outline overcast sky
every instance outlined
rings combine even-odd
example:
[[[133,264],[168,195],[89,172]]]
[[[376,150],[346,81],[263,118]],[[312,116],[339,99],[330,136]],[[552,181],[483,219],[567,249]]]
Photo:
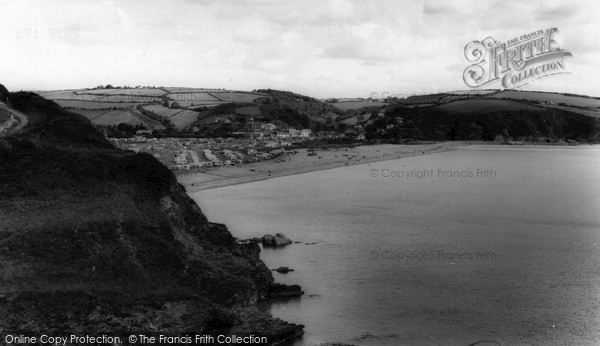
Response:
[[[268,88],[288,90],[316,97],[368,97],[372,93],[420,93],[468,89],[462,78],[463,71],[469,64],[463,54],[466,43],[490,36],[503,42],[523,34],[552,27],[558,28],[557,45],[574,53],[566,62],[570,74],[537,80],[525,88],[533,90],[569,92],[600,96],[600,2],[555,0],[535,1],[488,1],[444,0],[440,1],[400,0],[378,1],[326,0],[305,1],[267,0],[250,1],[196,0],[125,1],[103,0],[0,0],[2,51],[0,55],[0,81],[11,90],[28,89],[42,90],[92,87],[102,84],[124,85],[187,86],[241,90]]]

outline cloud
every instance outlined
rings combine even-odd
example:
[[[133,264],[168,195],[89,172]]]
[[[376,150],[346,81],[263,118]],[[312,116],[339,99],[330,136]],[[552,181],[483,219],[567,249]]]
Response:
[[[423,9],[423,13],[426,15],[439,15],[457,13],[456,6],[452,6],[452,3],[447,1],[433,1],[429,0],[424,2]]]
[[[513,0],[482,1],[470,0],[384,0],[373,2],[354,0],[268,0],[244,1],[198,0],[148,1],[84,0],[76,1],[0,0],[1,12],[10,14],[0,22],[0,34],[6,54],[0,55],[0,66],[12,66],[3,72],[3,82],[25,89],[86,87],[103,84],[207,86],[239,89],[248,88],[277,87],[306,92],[314,96],[367,95],[372,91],[431,91],[465,89],[461,74],[467,63],[463,55],[464,46],[469,42],[491,36],[502,42],[532,31],[553,27],[560,28],[560,46],[573,52],[572,66],[586,65],[563,84],[540,82],[537,86],[589,89],[588,94],[596,94],[600,83],[591,79],[591,71],[600,69],[600,24],[596,17],[600,7],[591,1],[535,0],[528,2]]]
[[[539,5],[535,12],[534,19],[540,21],[556,21],[563,20],[577,16],[580,12],[580,7],[575,4],[571,3],[557,6],[548,7],[544,5]]]

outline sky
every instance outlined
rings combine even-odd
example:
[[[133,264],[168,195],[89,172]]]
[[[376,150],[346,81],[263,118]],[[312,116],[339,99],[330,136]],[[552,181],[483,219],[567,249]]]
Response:
[[[560,30],[555,36],[558,46],[571,52],[573,56],[565,60],[568,73],[535,81],[520,89],[577,93],[600,97],[600,2],[553,0],[540,1],[428,0],[355,1],[351,0],[266,0],[244,1],[212,0],[125,0],[0,0],[0,37],[3,51],[0,55],[0,82],[10,90],[47,90],[83,88],[104,85],[205,87],[244,90],[267,88],[291,91],[319,98],[336,97],[369,97],[374,94],[417,94],[468,89],[463,80],[463,72],[470,64],[465,58],[464,49],[469,42],[491,37],[501,42],[542,29],[555,27]]]

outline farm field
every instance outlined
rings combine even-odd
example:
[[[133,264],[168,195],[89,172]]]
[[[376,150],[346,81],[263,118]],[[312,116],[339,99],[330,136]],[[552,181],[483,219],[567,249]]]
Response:
[[[186,108],[190,107],[209,106],[213,106],[224,103],[224,102],[219,101],[215,100],[216,101],[173,101],[171,102],[176,102],[182,107]]]
[[[172,124],[179,130],[183,129],[187,127],[193,123],[198,120],[198,113],[193,111],[187,110],[183,110],[169,118]]]
[[[99,102],[121,102],[138,103],[143,103],[160,102],[162,99],[158,97],[145,96],[133,94],[126,95],[122,94],[115,94],[113,95],[77,95],[78,97],[81,96],[86,97],[84,99]],[[91,97],[91,99],[86,98]]]
[[[212,89],[196,88],[176,87],[163,87],[165,88],[160,88],[167,91],[171,93],[197,93],[216,92],[222,92],[225,90],[219,89]]]
[[[37,91],[36,93],[41,96],[49,100],[59,100],[57,99],[66,100],[71,100],[76,97],[74,93],[77,90],[61,90],[57,91]]]
[[[200,102],[204,101],[219,102],[220,100],[214,97],[210,94],[206,92],[199,93],[195,93],[189,92],[191,93],[172,93],[168,94],[169,99],[181,103],[181,101],[192,101],[190,102],[200,101]]]
[[[536,111],[542,108],[535,106],[514,101],[505,100],[483,99],[470,99],[468,100],[464,100],[454,101],[440,105],[439,108],[442,109],[462,113],[487,112],[491,110],[499,111],[503,110],[510,111],[527,110]]]
[[[522,99],[533,101],[543,102],[564,103],[571,106],[579,107],[600,108],[600,100],[592,98],[588,98],[579,96],[568,96],[560,94],[524,91],[517,91],[507,90],[492,96],[492,97],[497,98]]]
[[[94,122],[94,120],[103,114],[108,112],[110,110],[101,110],[81,109],[70,109],[69,111],[83,116]]]
[[[359,109],[367,107],[378,107],[387,105],[388,104],[384,102],[372,101],[351,101],[347,102],[343,102],[331,103],[331,105],[340,109],[345,110],[352,110]]]
[[[158,88],[135,88],[131,89],[117,89],[117,91],[109,94],[114,95],[136,95],[154,97],[159,97],[164,95],[167,93],[163,90]]]
[[[163,125],[153,120],[146,117],[139,116],[133,112],[129,110],[117,110],[115,111],[110,111],[106,113],[95,119],[95,123],[99,125],[116,125],[120,123],[125,122],[129,124],[141,124],[151,129],[164,128]]]
[[[161,105],[146,105],[142,107],[144,108],[143,109],[154,113],[162,117],[169,118],[178,113],[182,111],[182,109],[173,109],[165,107]]]
[[[349,118],[348,118],[341,121],[347,125],[353,126],[354,125],[360,120],[357,119],[361,116],[354,116]],[[362,115],[364,118],[364,120],[370,119],[371,118],[371,114],[369,113],[367,114]]]
[[[121,109],[128,108],[136,105],[140,103],[122,102],[107,102],[95,101],[95,102],[75,100],[53,100],[62,107],[67,108],[92,109],[110,109],[114,107]]]
[[[264,95],[255,93],[237,92],[224,92],[222,91],[217,93],[215,92],[209,93],[214,97],[222,101],[229,102],[238,102],[243,103],[241,102],[252,103],[255,99],[266,96]]]
[[[560,109],[567,111],[584,115],[596,118],[600,118],[600,110],[597,111],[584,109],[573,107],[554,106],[550,106],[548,107]]]
[[[72,110],[76,113],[85,116],[93,122],[94,124],[103,126],[116,125],[120,123],[127,123],[132,125],[141,124],[150,129],[164,129],[163,125],[149,118],[138,115],[131,110],[112,110],[108,111],[88,110]]]
[[[157,88],[130,88],[128,89],[87,89],[73,90],[78,94],[104,95],[137,95],[157,97],[164,95],[166,93],[164,90]]]
[[[494,90],[459,90],[448,92],[445,94],[454,95],[466,95],[464,96],[471,95],[487,95],[499,92],[501,90],[492,89]]]

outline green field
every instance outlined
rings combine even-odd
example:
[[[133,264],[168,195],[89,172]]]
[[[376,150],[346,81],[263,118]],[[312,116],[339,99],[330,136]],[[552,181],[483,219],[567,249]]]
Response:
[[[164,126],[156,121],[142,115],[139,115],[131,109],[117,110],[85,110],[73,109],[72,112],[82,115],[91,120],[94,124],[103,126],[116,125],[120,123],[126,123],[134,125],[141,124],[150,129],[164,129]]]
[[[462,113],[476,113],[474,112],[482,113],[492,111],[518,111],[523,110],[534,111],[538,111],[544,108],[515,101],[486,99],[469,99],[467,100],[461,100],[449,102],[438,106],[440,109]]]
[[[187,110],[183,110],[169,118],[171,122],[175,127],[175,128],[179,130],[184,129],[189,126],[193,123],[198,120],[198,113],[193,111]]]
[[[74,94],[75,90],[60,90],[58,91],[41,91],[37,92],[39,95],[49,100],[71,100],[75,97]]]
[[[593,98],[578,96],[570,96],[554,93],[549,93],[525,91],[517,91],[507,90],[492,96],[495,98],[502,98],[524,100],[543,102],[551,102],[555,104],[564,103],[569,106],[589,108],[600,108],[600,100]]]
[[[459,90],[445,93],[447,94],[454,95],[462,95],[460,96],[466,95],[464,96],[473,95],[487,95],[499,92],[501,90],[497,90],[493,89],[495,90]]]
[[[172,93],[168,94],[169,99],[179,102],[180,101],[206,101],[219,102],[220,100],[214,97],[210,94],[206,92],[200,93],[188,92],[190,93]]]
[[[341,121],[347,125],[355,125],[355,124],[360,121],[358,119],[360,116],[354,116],[343,120]],[[367,120],[371,118],[371,113],[368,113],[361,116],[364,118],[363,120]]]
[[[77,90],[76,93],[80,94],[103,95],[138,95],[145,96],[158,97],[166,94],[166,91],[158,88],[131,88],[127,89],[85,89]]]
[[[144,108],[142,109],[147,110],[156,114],[159,116],[166,118],[169,118],[178,113],[182,111],[182,109],[174,109],[170,108],[160,105],[146,105],[142,107]]]
[[[266,95],[256,93],[238,92],[226,92],[222,91],[220,92],[211,92],[210,95],[222,101],[228,102],[251,103],[256,99]]]
[[[81,109],[70,109],[69,111],[83,116],[87,118],[91,121],[94,122],[94,120],[103,114],[108,112],[108,110],[101,110]]]
[[[177,87],[163,87],[165,88],[160,88],[170,93],[196,93],[215,92],[223,92],[223,89],[199,88],[178,87]]]
[[[590,110],[573,107],[552,106],[550,106],[550,107],[564,110],[592,117],[596,118],[600,118],[600,110]]]
[[[63,108],[68,108],[91,109],[89,110],[98,109],[104,109],[108,110],[115,107],[121,109],[129,108],[136,105],[141,103],[133,102],[107,102],[95,101],[95,102],[75,100],[53,100]]]
[[[198,120],[198,112],[185,108],[192,107],[211,107],[229,102],[244,103],[250,103],[257,98],[266,96],[260,93],[233,91],[229,91],[221,89],[185,88],[167,87],[169,88],[141,88],[119,89],[88,89],[37,91],[37,93],[47,99],[52,100],[61,106],[92,120],[94,124],[105,126],[126,123],[134,125],[141,123],[150,128],[164,128],[163,125],[150,118],[138,113],[134,108],[137,105],[144,105],[144,109],[148,110],[157,115],[169,119],[178,130],[186,128]],[[172,109],[162,105],[165,95],[169,98],[171,104],[176,101],[181,108]],[[260,114],[257,108],[248,108],[248,114]]]
[[[106,95],[94,96],[93,101],[100,102],[114,102],[137,103],[144,103],[161,102],[162,99],[158,97],[145,96],[141,95],[133,94],[126,95],[122,94],[116,94],[112,95]]]
[[[368,107],[379,107],[387,105],[388,104],[384,102],[372,101],[350,101],[348,102],[343,102],[331,103],[333,106],[343,110],[354,110],[363,108]]]

